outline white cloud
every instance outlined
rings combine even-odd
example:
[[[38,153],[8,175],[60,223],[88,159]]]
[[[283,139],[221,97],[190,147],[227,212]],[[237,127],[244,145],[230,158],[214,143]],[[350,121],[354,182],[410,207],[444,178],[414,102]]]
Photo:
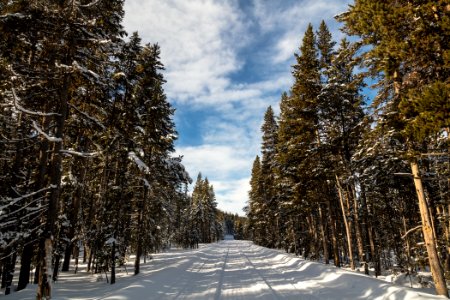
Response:
[[[292,58],[294,52],[298,52],[298,48],[300,44],[308,24],[312,23],[316,30],[323,19],[326,22],[335,39],[338,40],[344,35],[338,30],[338,25],[334,18],[335,14],[345,11],[350,1],[309,0],[297,1],[281,6],[277,1],[264,1],[254,0],[255,16],[260,27],[265,32],[277,32],[281,35],[273,49],[274,51],[271,57],[273,63],[280,63],[285,62]]]
[[[165,76],[167,80],[166,89],[169,97],[177,101],[187,101],[219,91],[225,91],[231,82],[227,77],[230,73],[238,71],[243,64],[237,60],[236,47],[245,43],[245,27],[235,1],[194,0],[186,1],[149,1],[127,0],[125,4],[126,15],[125,20],[126,29],[130,31],[138,30],[144,41],[160,44],[162,60],[166,68]]]
[[[212,181],[211,183],[213,186],[216,193],[216,197],[218,204],[218,208],[226,212],[236,213],[240,215],[244,215],[243,208],[248,204],[246,204],[248,192],[250,189],[250,177],[240,179],[236,180],[222,181]]]
[[[205,176],[206,176],[215,180],[229,179],[236,176],[232,174],[249,173],[248,165],[252,165],[248,161],[244,150],[230,145],[218,145],[204,144],[200,146],[178,147],[176,155],[184,155],[183,164],[185,165],[191,176],[195,178],[199,171]]]
[[[249,175],[252,161],[245,149],[239,147],[220,145],[213,145],[206,144],[196,147],[178,147],[176,155],[184,155],[183,162],[191,177],[195,179],[198,173],[201,172],[203,177],[207,177],[214,188],[219,209],[229,212],[236,213],[243,215],[242,209],[245,205],[249,189]]]

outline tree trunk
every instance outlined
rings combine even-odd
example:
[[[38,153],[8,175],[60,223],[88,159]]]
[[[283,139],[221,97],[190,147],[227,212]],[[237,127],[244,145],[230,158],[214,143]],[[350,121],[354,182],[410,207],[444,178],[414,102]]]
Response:
[[[319,217],[319,223],[321,236],[323,249],[323,256],[324,262],[325,264],[329,264],[329,254],[328,247],[329,249],[328,242],[328,235],[326,231],[325,221],[326,219],[324,218],[321,206],[321,204],[318,205]]]
[[[61,271],[66,272],[64,271],[69,271],[70,261],[73,251],[73,247],[74,245],[72,241],[70,241],[67,245],[65,250],[64,253],[64,257]],[[68,234],[68,238],[70,238],[70,234]]]
[[[29,283],[31,267],[32,257],[33,255],[34,243],[29,243],[24,246],[21,256],[21,265],[18,284],[17,291],[19,291],[26,288],[27,284]]]
[[[89,254],[87,268],[88,273],[93,268],[92,263],[93,265],[93,259],[95,254],[96,248],[92,246],[90,246],[89,249]]]
[[[3,281],[4,281],[5,276],[4,275],[4,261],[0,261],[0,269],[1,285],[0,283],[1,288],[5,288],[3,287],[5,286]]]
[[[137,237],[137,247],[136,251],[135,268],[134,273],[135,275],[139,274],[140,270],[140,257],[142,256],[143,248],[143,244],[142,237],[146,233],[142,232],[143,228],[143,215],[146,208],[146,205],[148,193],[148,187],[145,182],[144,184],[144,192],[143,196],[142,203],[138,209],[139,209],[138,219],[137,226],[138,231],[136,235]]]
[[[134,275],[135,275],[139,274],[140,270],[140,259],[142,255],[142,238],[140,233],[138,232],[137,231],[137,235],[136,256],[134,266]],[[138,225],[137,227],[138,231],[139,231],[142,225],[141,223],[142,219],[142,211],[140,211],[139,214],[138,221]]]
[[[360,185],[361,189],[361,194],[360,198],[361,202],[361,229],[363,233],[364,239],[364,256],[365,254],[364,260],[365,258],[364,270],[366,275],[369,275],[369,262],[371,258],[369,252],[369,244],[368,223],[368,211],[365,193],[364,188],[362,185]]]
[[[38,263],[35,269],[33,281],[34,284],[38,284],[39,282],[40,272],[39,274],[40,270],[40,261],[39,256],[41,251],[39,249],[38,258]]]
[[[333,256],[334,264],[335,266],[340,268],[340,261],[339,246],[337,237],[336,220],[336,212],[335,205],[332,206],[330,200],[327,201],[327,206],[329,213],[331,234],[331,238],[333,247]]]
[[[78,270],[79,262],[80,249],[79,244],[76,244],[74,248],[74,259],[75,257],[74,266],[74,273],[76,274]]]
[[[11,292],[11,290],[13,279],[15,269],[15,265],[17,257],[17,252],[13,252],[8,258],[4,268],[5,268],[4,272],[5,280],[5,295],[9,295]]]
[[[115,241],[112,242],[111,253],[111,284],[115,284],[116,279],[115,264],[116,263],[115,258],[115,251],[116,253],[115,245]]]
[[[365,274],[368,274],[368,270],[367,261],[365,261],[364,249],[363,238],[361,230],[359,214],[359,207],[358,200],[356,195],[355,188],[354,184],[351,184],[350,188],[352,197],[353,199],[353,216],[354,220],[353,224],[354,226],[357,245],[358,253],[358,258],[361,265],[361,262],[364,266],[365,272]]]
[[[336,174],[336,179],[339,196],[340,201],[342,210],[344,223],[347,237],[348,253],[350,262],[350,266],[352,270],[355,270],[354,257],[353,258],[352,240],[351,231],[349,223],[347,219],[347,215],[344,202],[344,198],[342,188],[338,177]]]
[[[69,242],[66,247],[61,271],[69,271],[70,261],[73,251],[78,240],[75,237],[76,230],[78,225],[78,216],[80,208],[80,204],[82,197],[83,188],[84,184],[79,184],[76,190],[72,199],[72,208],[70,212],[70,225],[67,235]],[[80,183],[84,183],[85,179],[85,171],[86,168],[83,161],[77,162],[83,170],[81,170],[79,179]]]
[[[43,258],[41,262],[38,281],[38,287],[36,299],[39,300],[44,299],[51,299],[52,285],[51,287],[52,273],[52,251],[53,247],[51,238],[46,238],[43,242],[40,250],[42,254],[41,254]]]
[[[44,297],[51,298],[52,289],[51,291],[52,266],[53,236],[58,212],[58,208],[61,190],[62,164],[62,156],[61,151],[63,147],[64,126],[66,121],[68,100],[69,75],[65,75],[61,89],[59,108],[60,115],[56,118],[56,127],[55,136],[58,140],[55,141],[53,147],[50,174],[51,191],[49,199],[46,223],[43,239],[45,239],[45,245],[42,260],[43,258],[42,265],[46,265],[41,270],[37,296],[37,300],[41,300]]]
[[[60,254],[56,254],[55,257],[54,261],[54,265],[52,277],[53,282],[56,282],[57,280],[59,269],[60,264],[61,256]]]
[[[428,255],[430,268],[435,285],[436,293],[439,295],[444,295],[448,298],[448,290],[447,288],[443,270],[440,261],[437,250],[437,244],[433,234],[433,232],[431,220],[431,216],[429,214],[429,208],[427,203],[425,197],[419,170],[418,164],[416,159],[411,161],[411,168],[414,179],[414,182],[418,198],[419,204],[420,213],[422,222],[422,229],[427,251]]]
[[[407,234],[408,230],[406,220],[406,218],[404,214],[402,214],[402,221],[404,233],[404,238],[406,246],[406,247],[407,267],[410,272],[412,271],[411,260],[411,247],[408,235]]]

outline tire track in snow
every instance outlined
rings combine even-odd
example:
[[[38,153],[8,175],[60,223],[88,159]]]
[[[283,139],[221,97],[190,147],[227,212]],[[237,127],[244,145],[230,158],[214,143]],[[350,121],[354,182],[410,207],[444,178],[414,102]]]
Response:
[[[222,290],[224,277],[225,273],[225,270],[228,260],[230,248],[228,246],[225,256],[224,261],[222,267],[220,271],[220,275],[218,285],[215,293],[214,300],[218,300],[220,299]]]
[[[272,266],[271,270],[275,273],[281,278],[283,278],[283,282],[288,283],[292,287],[287,295],[280,291],[275,290],[270,282],[269,283],[270,279],[265,276],[246,254],[241,251],[242,254],[256,271],[259,275],[273,292],[278,297],[274,299],[295,299],[310,300],[314,300],[321,299],[313,295],[308,295],[304,293],[304,291],[298,288],[295,283],[290,282],[291,279],[287,278],[283,272],[276,268]],[[254,248],[255,245],[251,245],[247,248]],[[293,290],[297,291],[297,293],[292,293]],[[290,269],[295,270],[295,267]],[[267,261],[264,263],[267,265]]]
[[[178,299],[181,298],[188,289],[192,283],[190,280],[190,279],[187,275],[186,278],[183,278],[184,283],[182,287],[174,297],[174,299]],[[204,267],[206,263],[206,261],[202,263],[201,263],[199,267],[194,269],[194,266],[196,262],[194,261],[189,269],[187,269],[188,272],[197,273],[201,273],[201,272]]]
[[[245,253],[241,250],[239,250],[239,254],[243,256],[249,264],[254,271],[262,280],[268,288],[270,291],[273,297],[273,299],[282,299],[281,295],[279,295],[277,291],[274,290],[272,286],[268,281],[262,274],[260,271],[253,263]]]

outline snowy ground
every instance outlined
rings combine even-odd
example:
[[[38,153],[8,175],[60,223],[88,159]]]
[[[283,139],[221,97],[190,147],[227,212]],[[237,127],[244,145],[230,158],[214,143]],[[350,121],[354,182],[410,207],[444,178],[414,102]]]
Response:
[[[54,299],[102,299],[106,300],[153,299],[322,299],[446,299],[419,291],[397,286],[387,282],[322,264],[303,260],[280,251],[259,247],[248,241],[225,240],[219,243],[204,245],[194,251],[176,250],[154,255],[152,260],[142,265],[140,275],[132,276],[131,262],[128,268],[129,276],[124,269],[119,269],[116,285],[107,284],[104,274],[103,279],[98,275],[94,275],[83,272],[73,273],[62,273],[58,282],[54,284]],[[32,285],[25,290],[7,296],[1,295],[0,299],[17,299],[30,300],[35,299],[36,286]]]

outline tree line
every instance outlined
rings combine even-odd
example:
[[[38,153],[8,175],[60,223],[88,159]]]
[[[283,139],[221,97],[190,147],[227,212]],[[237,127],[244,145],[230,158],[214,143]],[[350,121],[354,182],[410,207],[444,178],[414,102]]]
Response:
[[[343,23],[343,31],[351,38],[343,38],[337,46],[324,21],[316,32],[310,24],[304,35],[292,71],[294,82],[290,90],[281,96],[279,117],[270,106],[265,113],[262,128],[261,156],[256,157],[253,164],[247,212],[250,233],[254,242],[267,247],[281,248],[313,260],[321,260],[327,264],[332,260],[336,266],[348,265],[353,269],[360,266],[368,273],[371,266],[378,276],[382,269],[399,268],[410,274],[425,268],[431,270],[437,293],[449,297],[445,279],[450,278],[450,163],[449,159],[450,97],[450,55],[450,6],[447,1],[378,1],[358,0],[336,18]],[[370,84],[376,94],[371,100],[364,93]]]
[[[163,88],[164,81],[159,45],[143,43],[136,32],[125,40],[126,33],[121,24],[124,15],[123,0],[99,1],[63,1],[46,0],[42,1],[0,1],[0,208],[0,254],[1,284],[7,294],[11,292],[13,275],[20,259],[20,267],[17,290],[22,290],[29,283],[31,270],[35,269],[34,282],[38,284],[37,299],[51,298],[51,282],[57,280],[59,271],[78,270],[79,259],[83,260],[91,272],[110,272],[110,282],[115,283],[115,267],[124,264],[129,253],[135,253],[134,274],[139,274],[140,259],[150,253],[160,251],[173,244],[193,248],[200,242],[212,242],[222,237],[222,227],[216,207],[213,186],[199,177],[193,195],[187,194],[187,187],[192,181],[182,163],[182,157],[173,157],[177,134],[173,120],[174,110],[168,101]]]

